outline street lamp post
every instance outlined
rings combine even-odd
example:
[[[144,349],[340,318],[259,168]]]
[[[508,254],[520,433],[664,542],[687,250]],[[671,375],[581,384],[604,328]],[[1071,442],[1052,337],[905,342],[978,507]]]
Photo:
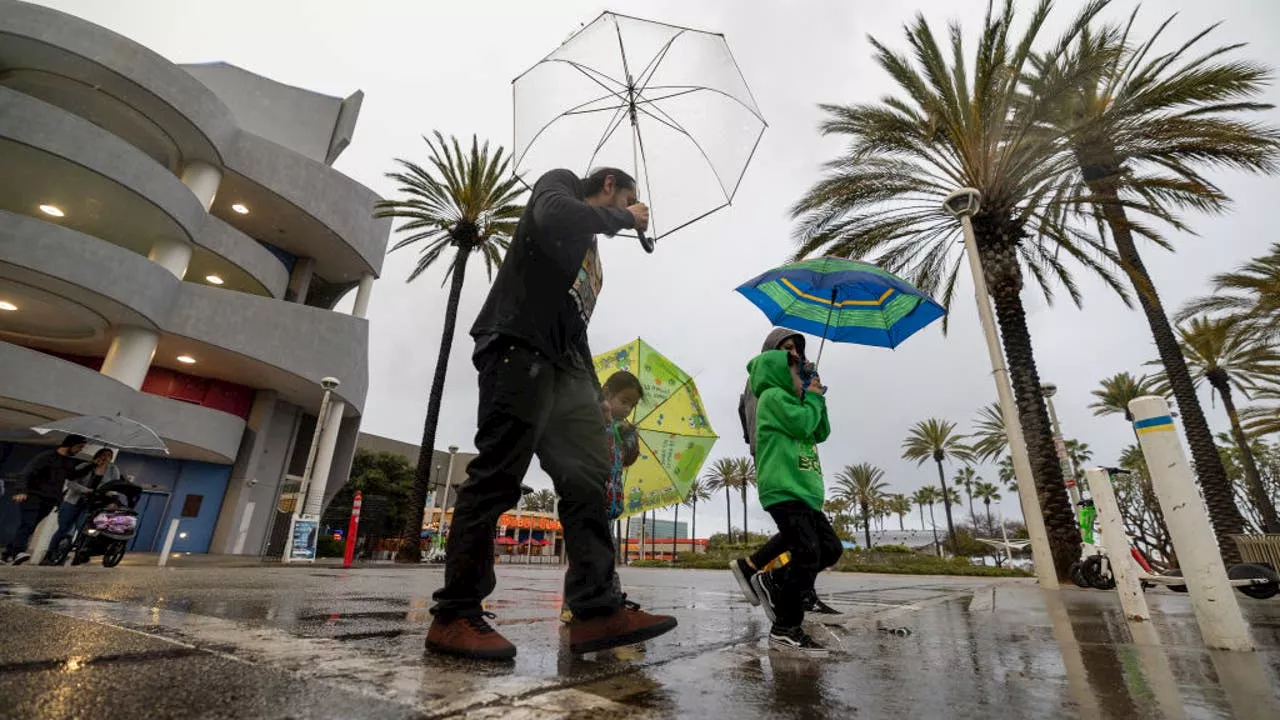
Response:
[[[1069,491],[1074,506],[1078,506],[1080,501],[1080,490],[1076,481],[1076,470],[1068,452],[1065,441],[1052,399],[1056,393],[1057,389],[1056,384],[1046,383],[1041,386],[1042,393],[1045,398],[1052,425],[1055,446],[1065,478],[1065,483]]]
[[[312,484],[312,476],[320,444],[320,439],[328,418],[332,392],[340,385],[340,381],[333,377],[325,377],[320,382],[323,393],[301,483],[290,521],[289,531],[281,561],[287,563],[297,560],[314,561],[315,539],[318,534],[319,517],[302,513]],[[299,548],[295,540],[301,534],[303,538],[303,547]],[[296,549],[299,557],[293,557]]]
[[[451,488],[451,483],[456,455],[459,449],[455,444],[448,447],[449,454],[449,461],[446,476],[446,480],[443,498],[441,502],[441,514],[438,526],[438,535],[442,543],[446,541],[447,537],[446,533],[447,529],[446,517],[449,505],[449,499]]]
[[[979,210],[981,195],[975,188],[962,188],[950,194],[943,202],[943,208],[950,215],[960,220],[972,275],[979,317],[984,332],[1008,442],[1013,461],[1018,494],[1031,543],[1036,574],[1041,587],[1048,589],[1058,589],[1057,576],[1035,485],[1003,351],[997,331],[984,273],[972,225],[972,216]]]

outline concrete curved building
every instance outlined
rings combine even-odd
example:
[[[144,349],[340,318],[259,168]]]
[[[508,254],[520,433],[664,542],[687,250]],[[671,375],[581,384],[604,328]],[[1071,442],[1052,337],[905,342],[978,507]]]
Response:
[[[391,221],[371,218],[376,194],[330,167],[352,138],[363,95],[335,98],[281,84],[227,64],[178,65],[118,34],[61,12],[14,0],[0,0],[0,474],[13,474],[41,447],[29,427],[70,415],[122,413],[156,429],[172,451],[167,458],[122,455],[119,465],[147,488],[135,551],[159,549],[159,528],[180,517],[184,531],[175,551],[278,555],[285,531],[277,520],[291,510],[322,401],[321,378],[340,379],[320,438],[315,475],[331,495],[345,482],[367,393],[368,298],[385,252]],[[351,315],[332,310],[346,293],[356,294]]]

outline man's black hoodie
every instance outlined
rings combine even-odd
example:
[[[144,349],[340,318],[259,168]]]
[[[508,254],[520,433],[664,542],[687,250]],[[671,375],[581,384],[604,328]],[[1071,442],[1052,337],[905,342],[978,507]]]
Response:
[[[635,225],[631,212],[620,208],[591,206],[585,202],[582,182],[572,171],[560,169],[547,172],[536,183],[490,292],[471,330],[479,351],[488,336],[501,335],[521,342],[558,364],[590,368],[591,359],[586,340],[586,327],[570,292],[598,233],[612,234]]]

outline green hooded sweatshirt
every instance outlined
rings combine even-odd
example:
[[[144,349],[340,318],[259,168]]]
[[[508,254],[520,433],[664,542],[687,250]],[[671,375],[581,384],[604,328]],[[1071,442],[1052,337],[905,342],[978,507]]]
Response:
[[[786,501],[801,501],[816,511],[822,511],[825,493],[822,471],[815,444],[825,441],[831,433],[824,396],[808,391],[802,399],[797,396],[786,351],[774,350],[761,354],[748,363],[750,389],[758,400],[756,415],[756,454],[759,498],[764,508]]]

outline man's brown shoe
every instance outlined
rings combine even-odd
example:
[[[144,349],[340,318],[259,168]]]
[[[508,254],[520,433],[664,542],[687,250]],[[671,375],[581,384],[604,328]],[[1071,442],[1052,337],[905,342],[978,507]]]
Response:
[[[487,619],[497,617],[490,612],[468,617],[461,617],[443,623],[440,618],[434,618],[426,637],[426,648],[432,652],[472,659],[503,661],[514,659],[517,648],[489,624]]]
[[[642,611],[633,603],[627,602],[612,614],[582,619],[575,616],[569,625],[571,651],[576,654],[595,652],[642,642],[652,639],[668,632],[678,625],[675,617],[650,614]]]

